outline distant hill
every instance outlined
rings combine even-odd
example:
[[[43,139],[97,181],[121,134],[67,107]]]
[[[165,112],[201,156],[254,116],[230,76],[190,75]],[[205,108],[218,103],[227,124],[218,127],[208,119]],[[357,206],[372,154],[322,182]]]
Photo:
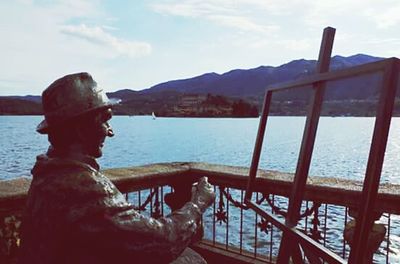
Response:
[[[0,114],[3,115],[38,115],[42,114],[42,108],[41,104],[33,101],[18,99],[4,97],[0,97]]]
[[[251,69],[237,69],[222,74],[208,73],[188,79],[174,80],[158,84],[145,90],[135,91],[128,89],[119,90],[115,92],[107,93],[109,97],[120,102],[115,108],[116,114],[134,115],[139,114],[149,114],[154,111],[160,115],[173,116],[226,116],[233,115],[233,105],[246,103],[246,114],[254,115],[254,105],[260,110],[266,87],[274,84],[298,79],[314,73],[317,61],[300,59],[276,67],[268,66],[262,66]],[[376,73],[328,83],[325,95],[325,101],[323,111],[323,115],[354,115],[358,116],[373,115],[379,87],[383,77]],[[305,115],[310,89],[296,89],[274,93],[271,113],[282,115]],[[28,96],[24,97],[0,97],[0,114],[26,112],[30,109],[35,112],[39,111],[35,104],[40,102],[40,96]],[[341,69],[377,61],[383,58],[360,54],[347,57],[334,56],[331,61],[330,70]],[[395,111],[396,115],[400,114],[400,101],[397,100]],[[216,96],[220,96],[218,100],[222,104],[212,105]],[[5,108],[5,100],[14,100],[15,105],[8,103]],[[222,101],[228,102],[229,107],[224,107]]]
[[[158,84],[150,88],[141,91],[123,90],[107,94],[111,97],[122,99],[122,104],[132,100],[141,100],[138,98],[152,98],[152,100],[169,100],[170,96],[164,96],[178,93],[187,94],[210,94],[241,99],[257,106],[260,112],[262,102],[266,87],[274,84],[298,79],[314,73],[317,61],[300,59],[276,67],[264,66],[246,70],[238,69],[221,74],[213,73],[208,73],[188,79],[174,80]],[[380,85],[381,75],[366,75],[328,83],[325,95],[326,104],[323,110],[323,115],[354,115],[361,116],[374,114],[374,107]],[[310,89],[303,89],[289,90],[275,93],[273,97],[272,114],[295,115],[305,115]],[[383,58],[360,54],[347,57],[334,56],[331,61],[330,70],[341,69],[382,60]],[[152,104],[147,102],[146,107]]]
[[[256,105],[246,102],[241,99],[234,99],[223,96],[207,94],[208,95],[191,94],[169,91],[162,91],[157,93],[147,94],[138,94],[130,99],[121,101],[119,104],[114,106],[114,111],[116,115],[148,115],[154,112],[156,116],[169,117],[258,117],[258,110]]]
[[[7,98],[21,100],[29,101],[41,104],[41,96],[37,95],[27,95],[25,96],[7,96],[1,97],[0,95],[0,98]]]
[[[138,93],[154,93],[162,91],[174,91],[186,93],[206,94],[209,93],[232,97],[238,97],[242,98],[251,97],[259,97],[263,95],[267,86],[277,83],[298,79],[311,74],[315,72],[316,64],[316,60],[309,60],[302,59],[295,60],[277,67],[267,66],[261,66],[256,68],[244,70],[239,69],[230,71],[224,74],[208,73],[188,79],[170,81],[158,84],[148,89],[140,91]],[[349,80],[347,86],[345,82],[338,83],[337,86],[341,86],[340,91],[336,91],[331,93],[327,92],[327,99],[341,99],[355,96],[364,98],[372,96],[376,93],[373,86],[377,83],[377,77],[371,76],[363,77],[357,80]],[[360,54],[349,56],[350,57],[334,56],[331,61],[330,69],[340,69],[376,61],[383,59],[381,58]],[[355,84],[358,91],[350,91],[349,86],[354,87]]]

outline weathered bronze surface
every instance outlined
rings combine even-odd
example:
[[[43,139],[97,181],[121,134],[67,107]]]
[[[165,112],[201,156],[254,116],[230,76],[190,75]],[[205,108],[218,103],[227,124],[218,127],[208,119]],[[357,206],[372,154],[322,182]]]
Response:
[[[111,104],[103,90],[98,88],[96,83],[90,74],[86,73],[78,73],[65,76],[53,82],[42,94],[42,101],[45,118],[37,127],[37,131],[43,134],[47,134],[51,129],[60,125],[64,125],[69,121],[80,115],[86,114],[95,110],[110,108]]]
[[[37,161],[32,171],[33,178],[30,187],[22,225],[20,263],[116,263],[129,261],[141,263],[169,263],[174,260],[178,263],[205,263],[199,254],[185,249],[192,241],[200,226],[201,215],[216,197],[206,178],[200,179],[199,183],[193,188],[191,201],[169,215],[160,219],[148,218],[138,213],[111,181],[101,173],[95,159],[101,156],[105,138],[114,135],[111,127],[108,123],[112,113],[110,108],[94,89],[95,83],[87,73],[66,76],[55,82],[44,91],[43,95],[57,100],[44,100],[45,119],[38,128],[39,133],[48,133],[51,145],[47,153],[37,157]],[[64,100],[62,96],[67,94],[81,95],[86,99],[71,97]]]

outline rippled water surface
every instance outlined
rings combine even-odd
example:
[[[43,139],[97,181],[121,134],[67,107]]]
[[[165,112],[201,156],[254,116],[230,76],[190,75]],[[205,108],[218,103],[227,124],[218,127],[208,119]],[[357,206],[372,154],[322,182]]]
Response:
[[[116,116],[111,120],[116,136],[107,140],[104,149],[104,156],[98,161],[103,168],[124,167],[161,162],[184,161],[198,161],[231,165],[250,166],[259,120],[258,118],[239,119],[221,118],[159,118],[155,120],[147,116],[134,117]],[[374,118],[338,117],[321,117],[311,167],[311,175],[363,180],[368,157],[374,122]],[[48,145],[46,137],[35,132],[35,128],[42,118],[38,116],[0,116],[0,131],[2,136],[0,140],[0,180],[16,178],[22,176],[29,176],[37,155],[46,151]],[[305,121],[305,117],[270,117],[268,121],[265,140],[259,167],[289,172],[295,171]],[[400,118],[393,118],[386,153],[381,182],[388,182],[400,184],[400,168],[399,164],[400,150]],[[335,240],[342,241],[342,233],[345,213],[343,208],[330,206],[321,209],[321,215],[325,210],[329,210],[327,221],[336,223],[330,225],[326,232]],[[399,251],[400,245],[400,221],[398,216],[391,216],[398,222],[393,224],[390,242],[393,249]],[[237,228],[239,211],[232,206],[230,228],[232,233],[230,241],[238,240]],[[251,235],[254,230],[255,213],[247,212],[244,230],[244,235]],[[400,261],[397,251],[390,256],[393,263]],[[247,250],[254,246],[249,238],[244,246]],[[226,233],[217,230],[216,237],[223,239]],[[210,238],[211,224],[206,227],[206,237]],[[258,243],[261,248],[269,241],[260,239]],[[333,248],[341,248],[341,242],[333,243]],[[385,259],[383,254],[378,256],[379,263]],[[278,234],[276,230],[274,236]]]
[[[110,120],[117,136],[107,139],[104,151],[104,155],[99,161],[103,168],[121,167],[132,166],[150,163],[175,161],[197,161],[245,166],[250,165],[259,119],[255,118],[241,119],[219,118],[158,118],[154,120],[147,116],[117,116]],[[364,176],[372,134],[374,118],[338,117],[321,117],[311,168],[311,175],[328,176],[362,180]],[[0,180],[29,175],[37,155],[46,151],[48,143],[46,137],[35,132],[35,128],[42,118],[38,116],[0,116],[0,131],[2,136],[0,140]],[[269,117],[260,166],[261,167],[294,173],[298,156],[305,119],[304,117]],[[382,182],[400,183],[400,166],[398,166],[398,159],[400,152],[400,119],[393,117],[382,177]]]

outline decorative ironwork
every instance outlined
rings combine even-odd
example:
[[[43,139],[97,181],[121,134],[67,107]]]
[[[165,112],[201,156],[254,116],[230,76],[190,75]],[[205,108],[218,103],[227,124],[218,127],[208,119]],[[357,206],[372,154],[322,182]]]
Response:
[[[319,208],[320,207],[320,203],[313,202],[313,206],[310,208],[307,207],[303,213],[299,215],[299,220],[301,219],[312,215],[315,209],[315,208]]]
[[[219,187],[220,191],[220,195],[219,204],[217,211],[215,214],[215,216],[217,220],[221,225],[223,221],[224,222],[227,223],[227,213],[224,209],[225,205],[223,201],[223,197],[224,195],[227,200],[227,202],[231,202],[231,204],[238,208],[245,210],[249,209],[249,207],[245,204],[235,200],[230,193],[227,192],[224,187]],[[268,234],[268,229],[269,229],[273,228],[270,222],[263,218],[262,218],[260,222],[257,223],[257,226],[260,228],[261,232],[266,232],[264,233]],[[264,196],[257,200],[257,203],[261,203],[265,200]]]
[[[275,205],[275,203],[270,199],[269,194],[263,194],[263,196],[261,200],[256,202],[261,205],[262,201],[266,200],[274,213],[280,215],[284,217],[286,217],[287,213],[286,211],[282,209]],[[307,207],[304,212],[299,215],[298,221],[303,218],[306,217],[311,216],[312,214],[315,210],[315,208],[319,208],[321,204],[316,202],[313,202],[313,206],[310,208]]]
[[[286,211],[282,209],[275,205],[275,203],[270,199],[269,194],[263,194],[263,196],[261,200],[261,202],[256,202],[259,204],[261,204],[262,201],[266,200],[269,205],[274,213],[280,215],[284,217],[286,217],[287,213]]]
[[[226,192],[225,189],[226,188],[220,187],[220,192],[222,192],[222,193],[226,198],[229,201],[236,207],[246,210],[250,208],[245,204],[237,201],[233,199],[232,195]]]
[[[155,194],[156,196],[154,204],[153,211],[151,212],[151,216],[154,218],[160,218],[162,216],[160,208],[159,190],[159,189],[157,186],[155,189],[154,187]]]
[[[313,215],[313,219],[311,220],[312,226],[313,224],[312,228],[309,229],[310,233],[308,235],[312,238],[317,241],[320,241],[322,238],[321,232],[318,228],[320,224],[319,217],[319,208],[321,205],[321,204],[317,202],[313,202],[313,206],[312,209],[314,214]]]
[[[218,208],[215,214],[216,221],[222,224],[222,222],[227,223],[227,213],[225,209],[224,197],[232,204],[236,207],[246,210],[250,208],[243,203],[235,200],[230,193],[227,192],[225,187],[221,186],[219,188],[220,191],[219,195]],[[306,208],[303,213],[300,214],[298,220],[308,217],[314,214],[314,216],[311,222],[313,226],[309,230],[309,236],[315,240],[318,241],[322,239],[321,232],[318,228],[320,224],[319,218],[319,208],[322,204],[314,201],[311,208],[307,207]],[[261,205],[265,200],[271,208],[273,212],[286,218],[287,212],[276,205],[271,199],[269,194],[263,193],[261,198],[256,200],[256,203]],[[272,227],[272,224],[263,217],[257,224],[261,231],[267,234]]]
[[[219,195],[219,200],[217,212],[215,214],[216,220],[221,226],[222,222],[227,223],[228,218],[227,217],[227,213],[225,210],[225,205],[223,200],[224,192],[227,193],[224,191],[224,187],[219,187],[220,190]]]
[[[260,229],[261,232],[265,232],[267,235],[269,232],[268,230],[272,228],[272,226],[270,222],[263,218],[262,218],[260,222],[257,223],[257,225]]]
[[[152,200],[154,196],[157,192],[158,195],[158,187],[154,188],[153,188],[143,204],[139,204],[138,206],[134,206],[134,209],[138,211],[145,211],[147,206]]]
[[[216,219],[221,225],[223,221],[225,224],[227,221],[227,213],[224,208],[225,208],[225,205],[223,199],[224,195],[227,200],[227,202],[231,202],[231,204],[238,208],[245,210],[249,209],[249,207],[245,204],[241,202],[235,200],[230,193],[227,192],[225,187],[220,186],[219,188],[220,192],[219,202],[217,211],[215,214]],[[268,234],[268,229],[269,229],[273,228],[270,222],[263,218],[256,224],[260,228],[261,232],[266,232],[264,233]],[[255,201],[259,204],[260,204],[266,199],[264,195],[257,201]]]
[[[13,216],[8,216],[1,218],[0,216],[0,260],[1,256],[8,257],[12,257],[16,255],[19,247],[20,241],[20,227],[21,223],[20,216],[12,215]]]
[[[319,219],[319,208],[322,204],[314,201],[312,206],[311,208],[307,207],[306,208],[304,212],[300,214],[298,220],[302,219],[309,216],[313,215],[313,219],[311,220],[312,226],[313,227],[309,229],[309,231],[308,235],[312,238],[317,241],[320,241],[322,238],[321,232],[319,229],[320,222]],[[287,212],[279,207],[270,199],[269,194],[263,194],[263,197],[256,203],[261,204],[265,199],[269,205],[274,213],[280,215],[286,218]],[[262,224],[260,223],[259,227]]]

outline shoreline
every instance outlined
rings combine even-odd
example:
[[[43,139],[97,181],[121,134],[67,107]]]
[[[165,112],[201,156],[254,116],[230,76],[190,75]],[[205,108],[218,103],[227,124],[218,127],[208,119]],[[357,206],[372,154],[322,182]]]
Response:
[[[245,118],[258,118],[261,116],[207,116],[156,116],[156,120],[158,118],[240,118],[238,119]],[[376,116],[372,115],[325,115],[321,114],[320,117],[344,118],[350,117],[351,118],[357,118],[361,117],[372,118]],[[0,117],[4,116],[5,117],[26,116],[34,116],[43,117],[43,115],[37,114],[0,114]],[[269,114],[269,117],[306,117],[306,115],[294,115],[290,114],[286,115],[282,114]],[[152,115],[150,114],[136,115],[114,114],[113,113],[114,118],[116,116],[138,117],[146,117],[144,116],[152,117]],[[392,115],[393,118],[397,118],[400,117],[400,112],[398,115],[397,113]]]

